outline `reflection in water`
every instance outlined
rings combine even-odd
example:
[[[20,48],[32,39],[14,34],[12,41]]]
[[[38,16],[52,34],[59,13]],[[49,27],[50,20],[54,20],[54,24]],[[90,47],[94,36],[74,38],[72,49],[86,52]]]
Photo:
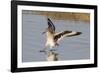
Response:
[[[59,59],[58,54],[59,56],[58,52],[57,52],[54,50],[44,50],[46,51],[41,51],[39,52],[44,52],[45,56],[46,56],[46,60],[49,61],[58,61]]]
[[[58,53],[57,53],[54,51],[49,51],[47,55],[47,61],[58,61]]]

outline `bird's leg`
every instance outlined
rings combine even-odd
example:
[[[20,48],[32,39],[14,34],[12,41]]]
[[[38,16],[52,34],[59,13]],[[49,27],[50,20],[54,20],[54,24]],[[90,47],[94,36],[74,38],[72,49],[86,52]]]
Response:
[[[59,44],[57,43],[54,45],[59,46]]]

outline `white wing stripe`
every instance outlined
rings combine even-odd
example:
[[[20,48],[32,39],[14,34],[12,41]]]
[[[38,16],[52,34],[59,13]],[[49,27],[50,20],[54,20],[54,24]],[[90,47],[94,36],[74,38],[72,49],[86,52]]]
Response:
[[[57,42],[58,42],[64,38],[65,37],[75,36],[78,32],[74,32],[74,31],[70,33],[67,33],[58,38]],[[57,33],[56,36],[58,36],[62,33],[64,32],[59,32],[61,33]],[[57,39],[57,38],[56,37],[56,39]]]

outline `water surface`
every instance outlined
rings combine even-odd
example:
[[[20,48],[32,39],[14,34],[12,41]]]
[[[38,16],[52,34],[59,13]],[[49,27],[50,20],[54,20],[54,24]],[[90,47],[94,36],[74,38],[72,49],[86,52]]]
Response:
[[[56,32],[67,30],[78,31],[78,32],[82,32],[82,34],[78,36],[68,37],[63,39],[60,43],[59,47],[55,48],[56,49],[57,49],[59,60],[72,60],[89,59],[90,57],[90,24],[87,22],[78,21],[62,20],[55,20],[51,19],[54,24],[56,28]],[[47,17],[42,15],[27,14],[23,14],[22,27],[23,32],[22,33],[22,61],[25,62],[33,62],[42,61],[46,61],[46,57],[44,53],[40,53],[39,51],[43,49],[45,45],[46,40],[46,36],[44,35],[42,35],[42,33],[45,29],[46,27],[47,29]]]

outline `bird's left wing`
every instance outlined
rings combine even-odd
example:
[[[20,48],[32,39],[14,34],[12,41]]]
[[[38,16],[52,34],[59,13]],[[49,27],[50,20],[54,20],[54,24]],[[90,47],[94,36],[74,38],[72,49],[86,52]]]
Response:
[[[65,37],[69,37],[79,35],[82,33],[80,32],[68,31],[64,31],[62,32],[56,33],[54,37],[54,40],[58,42],[64,38]]]
[[[55,31],[55,27],[52,21],[48,18],[48,24],[49,28],[53,29],[51,30],[54,31]]]

